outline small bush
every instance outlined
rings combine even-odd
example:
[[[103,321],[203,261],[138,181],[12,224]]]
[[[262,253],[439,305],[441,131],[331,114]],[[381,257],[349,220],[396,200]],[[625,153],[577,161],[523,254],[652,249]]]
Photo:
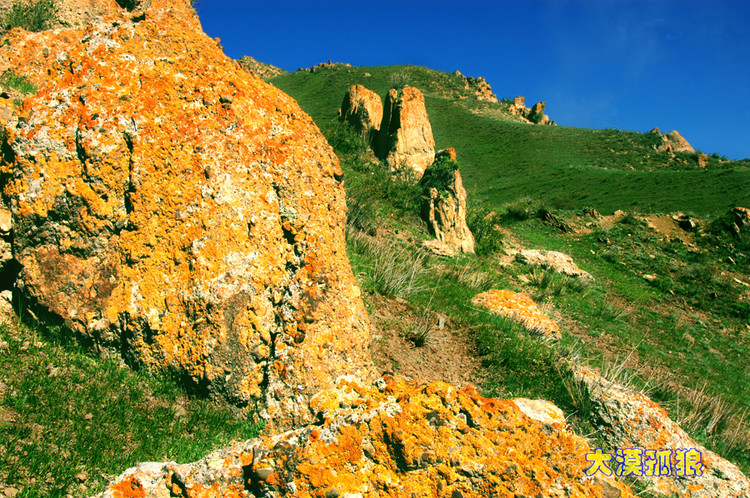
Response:
[[[0,77],[0,83],[10,89],[16,90],[23,94],[33,94],[37,92],[37,87],[26,78],[26,77],[18,75],[13,70],[6,70]]]
[[[50,28],[57,18],[59,9],[55,0],[23,0],[14,4],[7,13],[3,22],[4,31],[17,27],[30,31],[38,32]]]
[[[455,171],[459,170],[459,165],[456,161],[443,157],[438,157],[436,161],[425,170],[424,174],[418,183],[426,194],[430,188],[435,188],[442,196],[446,195],[447,191],[454,182],[455,178]]]
[[[407,73],[403,72],[398,72],[391,74],[390,79],[390,85],[392,89],[400,90],[409,85],[409,77]]]
[[[501,219],[500,214],[495,211],[491,211],[486,205],[478,203],[474,203],[467,208],[467,225],[475,238],[475,253],[478,255],[492,254],[501,250],[503,243],[504,234],[498,229]]]

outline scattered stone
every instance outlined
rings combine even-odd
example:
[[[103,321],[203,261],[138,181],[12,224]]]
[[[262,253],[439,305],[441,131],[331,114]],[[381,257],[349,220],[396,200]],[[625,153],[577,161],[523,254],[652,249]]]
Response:
[[[586,280],[593,280],[593,276],[578,267],[570,256],[560,252],[554,251],[538,250],[531,249],[527,250],[519,250],[514,253],[516,261],[532,266],[551,269],[558,273],[565,274],[572,277],[580,278]]]
[[[425,170],[420,183],[423,187],[421,215],[423,220],[427,223],[430,233],[436,237],[438,244],[428,242],[424,245],[433,251],[447,255],[459,252],[474,254],[474,238],[466,223],[466,192],[462,184],[461,176],[455,161],[456,156],[454,148],[449,148],[438,152],[433,164]]]
[[[143,17],[116,8],[105,23],[96,23],[85,29],[53,30],[35,33],[11,29],[0,49],[0,62],[40,87],[5,125],[5,147],[13,151],[12,182],[5,186],[5,195],[12,198],[14,257],[24,266],[17,283],[26,300],[62,318],[68,330],[92,342],[105,353],[153,370],[169,371],[238,406],[257,406],[259,415],[280,428],[311,420],[307,399],[344,372],[370,379],[369,323],[345,253],[345,197],[338,160],[315,124],[288,95],[241,70],[200,28],[199,19],[187,1],[154,0]],[[221,104],[221,96],[231,96],[231,105]],[[56,56],[43,57],[44,47]]]
[[[599,432],[613,448],[637,448],[646,450],[677,449],[697,449],[702,454],[703,475],[686,478],[672,475],[668,476],[638,477],[654,493],[665,496],[750,496],[750,481],[736,466],[700,445],[671,420],[664,409],[644,395],[607,380],[589,369],[579,368],[574,375],[587,386],[593,405],[593,410],[602,427]],[[678,458],[675,454],[673,462]]]
[[[417,178],[421,178],[424,171],[433,161],[435,156],[434,148],[435,144],[422,93],[418,89],[407,86],[400,90],[390,89],[386,97],[380,129],[379,143],[377,152],[380,158],[386,162],[392,171],[402,167],[414,172]]]
[[[524,414],[538,422],[556,427],[565,427],[565,417],[562,410],[549,401],[543,400],[532,400],[525,398],[516,398],[512,400]]]
[[[237,443],[192,464],[144,463],[128,470],[115,480],[100,497],[115,498],[137,491],[143,496],[155,496],[176,482],[196,494],[210,490],[212,496],[243,495],[247,477],[256,496],[338,496],[601,496],[603,485],[585,477],[583,470],[589,465],[584,456],[591,450],[585,441],[568,430],[554,405],[526,400],[503,400],[482,398],[472,386],[459,390],[443,382],[406,381],[402,378],[386,375],[369,387],[346,377],[311,399],[311,407],[320,422],[280,434]],[[519,403],[532,415],[542,412],[553,413],[548,424],[527,416],[519,407]],[[604,480],[626,496],[633,496],[627,486],[613,479]],[[258,475],[258,470],[264,470],[263,480]]]
[[[381,122],[383,117],[383,107],[380,97],[374,92],[361,85],[353,85],[347,91],[344,97],[341,107],[338,112],[340,120],[347,123],[354,128],[355,131],[365,137],[368,144],[372,147],[376,147],[377,135],[380,129]]]
[[[558,325],[552,320],[542,313],[530,297],[524,293],[518,293],[508,290],[499,290],[495,289],[480,294],[473,298],[472,303],[477,306],[486,308],[505,317],[516,321],[523,325],[529,332],[542,335],[545,339],[558,340],[562,337]]]
[[[658,276],[653,274],[644,274],[643,277],[647,282],[651,283],[657,280],[658,278]]]

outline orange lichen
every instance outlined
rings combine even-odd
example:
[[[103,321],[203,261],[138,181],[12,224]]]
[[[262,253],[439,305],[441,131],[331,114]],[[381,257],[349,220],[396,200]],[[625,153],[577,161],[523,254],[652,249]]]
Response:
[[[527,329],[532,332],[539,333],[545,336],[557,339],[561,338],[558,325],[552,320],[542,313],[530,297],[524,293],[518,293],[508,290],[501,290],[493,289],[477,295],[471,302],[476,305],[487,308],[496,313],[519,322]]]
[[[29,298],[62,317],[70,328],[116,354],[150,368],[176,370],[197,384],[242,406],[265,405],[263,416],[283,426],[310,418],[306,404],[297,402],[324,387],[336,376],[350,372],[366,379],[371,373],[367,318],[345,255],[345,204],[338,160],[315,124],[287,95],[240,70],[201,29],[198,18],[187,2],[153,0],[145,17],[134,16],[109,1],[105,23],[38,33],[11,30],[0,50],[0,69],[12,69],[39,86],[38,94],[28,97],[6,125],[6,142],[16,153],[11,178],[3,189],[13,200],[17,223],[16,252],[25,269],[20,279]]]
[[[585,478],[583,471],[588,465],[584,455],[590,450],[585,441],[569,432],[560,424],[554,427],[533,420],[524,415],[512,401],[485,399],[470,387],[460,390],[441,382],[425,383],[386,376],[370,387],[345,378],[313,400],[340,400],[340,408],[317,407],[327,411],[319,424],[300,428],[283,434],[237,444],[195,464],[173,467],[186,485],[202,482],[206,477],[205,466],[214,458],[226,459],[227,455],[254,454],[256,458],[251,465],[244,464],[240,473],[238,463],[221,476],[210,474],[214,480],[222,483],[219,491],[237,484],[242,475],[250,475],[250,487],[257,494],[280,496],[293,489],[293,496],[325,496],[334,489],[339,495],[360,493],[364,497],[387,496],[457,496],[472,497],[524,495],[563,496],[601,496],[602,486]],[[145,468],[129,474],[155,486],[170,479],[170,472],[155,475]],[[631,496],[629,488],[611,479],[609,485],[620,490],[622,496]]]

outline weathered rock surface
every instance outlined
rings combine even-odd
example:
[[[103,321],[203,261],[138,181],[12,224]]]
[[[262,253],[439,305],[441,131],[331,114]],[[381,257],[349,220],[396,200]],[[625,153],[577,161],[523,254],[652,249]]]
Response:
[[[341,374],[369,377],[368,321],[344,251],[345,199],[338,160],[317,127],[289,96],[240,70],[201,29],[197,16],[186,1],[155,0],[143,16],[120,10],[85,29],[63,29],[34,34],[13,30],[0,48],[0,72],[9,68],[40,85],[37,95],[27,98],[6,125],[4,149],[11,155],[9,177],[3,188],[14,218],[14,256],[24,266],[17,283],[29,301],[63,319],[68,328],[106,352],[152,369],[172,371],[240,406],[258,405],[263,415],[280,426],[311,420],[306,400]]]
[[[516,321],[523,325],[529,332],[540,335],[546,339],[557,340],[561,338],[558,325],[541,311],[527,294],[504,290],[493,289],[475,296],[472,301],[474,305],[486,308],[505,317]]]
[[[347,91],[344,97],[339,113],[340,120],[347,123],[354,128],[356,132],[364,136],[370,146],[377,146],[377,137],[383,117],[383,106],[379,95],[361,85],[352,85]]]
[[[287,71],[281,68],[265,63],[258,61],[251,56],[243,56],[237,61],[240,67],[254,76],[263,79],[268,79],[283,74],[287,73]]]
[[[464,76],[460,71],[456,71],[453,73],[463,79],[465,88],[472,91],[476,95],[477,100],[491,102],[498,102],[497,96],[493,92],[491,86],[484,77],[478,77]]]
[[[56,0],[57,12],[48,28],[67,27],[78,27],[85,26],[100,17],[117,12],[120,8],[116,0]],[[150,4],[150,0],[140,1],[120,1],[124,5],[128,5],[133,11],[146,9]],[[0,0],[0,16],[4,16],[13,5],[20,0]]]
[[[421,178],[424,171],[433,161],[435,156],[435,144],[422,93],[416,88],[406,86],[402,90],[390,89],[385,100],[379,138],[378,156],[386,162],[392,170],[397,168],[404,167],[413,171],[417,178]]]
[[[695,149],[691,146],[687,140],[683,138],[677,130],[674,130],[668,133],[664,134],[658,128],[654,128],[649,133],[660,135],[662,141],[656,148],[659,150],[667,152],[670,154],[681,152],[696,153]]]
[[[550,123],[550,118],[544,112],[546,106],[546,102],[537,102],[531,109],[527,116],[527,119],[536,124],[542,124],[542,125]]]
[[[666,496],[725,497],[741,497],[750,496],[750,481],[736,466],[700,445],[686,434],[678,425],[669,418],[665,410],[645,396],[605,379],[589,369],[581,368],[576,371],[576,377],[587,386],[596,414],[604,429],[599,432],[615,449],[632,448],[646,450],[673,450],[696,449],[700,452],[703,466],[702,475],[681,477],[676,475],[644,476],[639,477],[653,493]],[[679,455],[673,455],[671,465],[679,465]]]
[[[548,115],[544,114],[546,103],[544,102],[538,102],[531,108],[526,107],[525,102],[525,97],[521,96],[517,96],[509,108],[510,112],[514,115],[519,116],[531,123],[546,125],[555,125],[556,123],[550,120]]]
[[[750,229],[750,209],[743,207],[739,207],[732,208],[731,215],[733,223],[733,230],[736,236],[740,236],[745,233]]]
[[[531,249],[529,250],[519,250],[514,253],[515,260],[521,263],[542,268],[548,268],[556,272],[587,280],[594,280],[590,273],[581,270],[570,256],[560,252]]]
[[[436,237],[436,241],[428,241],[427,247],[440,254],[453,255],[457,252],[474,254],[474,238],[466,222],[466,194],[455,158],[455,150],[451,148],[438,152],[433,164],[426,169],[420,183],[424,189],[422,200],[421,216],[428,226],[430,233]]]
[[[584,440],[568,431],[558,409],[549,403],[526,400],[500,400],[483,398],[470,386],[460,390],[441,382],[425,383],[384,376],[372,388],[342,377],[336,386],[311,399],[311,405],[318,418],[318,423],[275,436],[238,443],[192,464],[144,463],[125,472],[100,497],[112,498],[135,496],[168,496],[170,492],[179,496],[312,496],[327,497],[428,496],[445,497],[530,496],[562,497],[569,496],[602,497],[603,483],[614,496],[632,496],[628,487],[613,480],[597,481],[585,478],[583,471],[588,465],[584,455],[590,450]]]

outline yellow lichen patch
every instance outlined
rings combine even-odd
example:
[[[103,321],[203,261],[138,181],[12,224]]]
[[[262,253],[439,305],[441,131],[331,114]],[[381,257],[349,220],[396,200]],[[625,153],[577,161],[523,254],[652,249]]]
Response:
[[[547,338],[557,339],[561,338],[558,325],[552,320],[542,313],[530,297],[524,293],[518,293],[508,290],[499,290],[495,289],[477,295],[471,302],[476,305],[487,308],[496,313],[519,322],[529,331],[541,334]]]

